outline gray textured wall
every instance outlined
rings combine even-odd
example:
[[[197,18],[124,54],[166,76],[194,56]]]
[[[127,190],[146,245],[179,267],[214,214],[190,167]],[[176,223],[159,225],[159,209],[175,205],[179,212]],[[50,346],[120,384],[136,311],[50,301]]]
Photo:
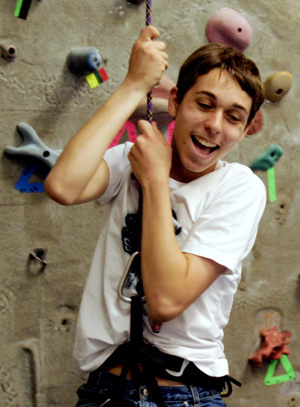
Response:
[[[296,0],[257,1],[217,0],[190,1],[186,0],[153,0],[153,24],[159,28],[162,38],[167,44],[170,66],[166,75],[175,82],[179,65],[196,48],[208,42],[205,33],[206,23],[213,13],[221,7],[231,7],[243,15],[253,28],[253,40],[244,53],[257,62],[264,80],[277,71],[289,71],[294,77],[293,89],[278,103],[264,103],[262,109],[264,124],[262,131],[246,139],[228,157],[229,161],[235,160],[248,165],[272,143],[280,145],[285,152],[276,165],[277,201],[268,203],[253,251],[245,263],[242,281],[236,296],[229,325],[225,331],[225,344],[232,375],[244,383],[241,389],[236,388],[227,405],[233,407],[261,406],[266,407],[300,406],[299,373],[295,381],[266,387],[263,382],[269,365],[266,361],[260,368],[252,368],[246,359],[259,347],[259,326],[275,321],[280,330],[287,329],[292,332],[289,358],[296,372],[300,372],[299,329],[299,234],[300,164],[298,159],[300,150],[299,25],[300,3]],[[21,193],[13,187],[30,161],[1,155],[1,199],[0,211],[1,221],[0,318],[0,405],[10,407],[32,407],[73,406],[76,401],[75,391],[84,379],[72,374],[72,350],[78,306],[94,248],[103,220],[103,209],[98,203],[66,208],[53,203],[42,193]],[[22,121],[32,126],[46,145],[54,149],[62,149],[73,135],[103,103],[124,78],[131,47],[145,21],[145,2],[138,6],[128,5],[127,0],[33,1],[27,19],[23,20],[13,16],[16,3],[0,0],[0,43],[15,45],[18,54],[13,64],[0,57],[0,139],[2,153],[8,145],[19,146],[22,140],[15,127]],[[66,69],[66,57],[73,48],[89,46],[98,47],[110,80],[91,90],[84,78],[77,78]],[[43,271],[35,262],[28,262],[29,253],[35,248],[46,248],[48,264]],[[257,175],[267,184],[267,174],[261,171]],[[42,182],[41,175],[36,174],[31,181]]]

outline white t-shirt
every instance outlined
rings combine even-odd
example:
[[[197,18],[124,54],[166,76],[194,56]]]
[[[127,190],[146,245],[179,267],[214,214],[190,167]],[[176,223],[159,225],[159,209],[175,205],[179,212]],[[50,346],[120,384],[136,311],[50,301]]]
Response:
[[[204,293],[180,315],[170,321],[163,323],[159,333],[153,333],[147,314],[144,318],[144,328],[143,333],[145,341],[155,346],[165,353],[178,356],[195,363],[197,367],[210,376],[218,377],[228,374],[228,364],[223,351],[223,328],[227,325],[234,295],[240,280],[242,261],[252,249],[257,233],[258,224],[263,213],[266,201],[265,185],[247,166],[218,161],[215,171],[186,184],[169,179],[172,207],[183,230],[175,237],[182,251],[211,259],[227,268]],[[132,143],[124,143],[107,151],[105,159],[109,166],[110,178],[108,187],[100,202],[107,205],[107,218],[99,238],[88,278],[85,287],[79,314],[74,352],[75,370],[83,374],[94,370],[101,365],[117,346],[129,340],[130,322],[130,305],[120,299],[117,293],[118,285],[130,256],[123,248],[122,237],[122,229],[125,225],[125,218],[128,213],[136,213],[138,209],[138,193],[135,182],[131,177],[132,172],[128,157]]]

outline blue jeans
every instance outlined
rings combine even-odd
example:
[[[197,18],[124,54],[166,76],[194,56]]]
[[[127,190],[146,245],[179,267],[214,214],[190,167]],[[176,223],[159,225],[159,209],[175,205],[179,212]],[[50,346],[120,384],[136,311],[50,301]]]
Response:
[[[218,390],[206,390],[201,387],[180,385],[182,386],[161,386],[160,388],[165,402],[168,407],[188,407],[192,406],[211,407],[227,407],[223,401]],[[79,399],[75,407],[84,407],[101,406],[105,407],[105,402],[115,394],[116,387],[118,384],[119,377],[107,371],[101,371],[99,375],[97,383],[88,383],[80,387],[77,392]],[[145,385],[141,386],[132,381],[126,379],[124,384],[121,389],[121,401],[119,407],[157,407],[157,405],[153,400],[152,396]]]

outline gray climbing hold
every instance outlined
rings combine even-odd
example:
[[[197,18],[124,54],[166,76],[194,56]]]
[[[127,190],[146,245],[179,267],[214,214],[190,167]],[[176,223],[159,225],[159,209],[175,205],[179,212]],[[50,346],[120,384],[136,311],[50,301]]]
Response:
[[[93,47],[86,47],[82,48],[73,49],[69,54],[67,58],[67,65],[69,70],[74,74],[79,75],[83,75],[91,73],[97,71],[100,67],[102,60],[98,50]]]
[[[21,122],[17,125],[18,130],[22,136],[23,140],[22,144],[18,147],[14,147],[10,146],[6,147],[5,152],[7,155],[18,156],[27,156],[35,158],[40,160],[49,167],[52,168],[56,162],[58,158],[62,152],[62,150],[55,150],[48,147],[42,142],[37,134],[33,128],[29,125],[25,123]]]

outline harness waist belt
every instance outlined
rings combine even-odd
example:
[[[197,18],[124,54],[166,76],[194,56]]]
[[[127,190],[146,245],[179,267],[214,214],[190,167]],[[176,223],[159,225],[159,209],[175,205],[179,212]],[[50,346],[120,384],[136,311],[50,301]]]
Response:
[[[194,363],[189,362],[183,371],[181,375],[177,376],[172,375],[167,371],[180,372],[185,361],[185,360],[177,356],[167,354],[150,345],[143,344],[139,351],[138,361],[142,364],[145,359],[152,362],[153,371],[156,376],[167,379],[180,381],[188,385],[200,386],[207,389],[217,389],[221,391],[225,388],[227,383],[228,393],[231,393],[231,382],[239,386],[242,384],[228,375],[221,377],[212,377],[207,375],[196,367]],[[90,374],[89,381],[91,382],[98,377],[98,372],[124,362],[128,351],[129,343],[126,344],[120,345],[110,357],[95,371]]]

